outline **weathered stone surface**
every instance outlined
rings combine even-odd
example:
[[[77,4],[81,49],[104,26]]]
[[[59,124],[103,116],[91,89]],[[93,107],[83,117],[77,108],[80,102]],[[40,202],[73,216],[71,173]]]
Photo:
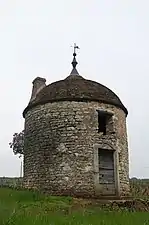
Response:
[[[24,161],[24,183],[25,187],[46,190],[51,194],[64,195],[69,195],[89,197],[95,197],[97,193],[96,188],[94,164],[94,145],[98,144],[103,148],[116,150],[117,157],[117,169],[118,195],[122,196],[129,194],[129,175],[128,152],[126,125],[126,116],[123,110],[111,105],[95,102],[74,102],[64,101],[62,102],[57,102],[49,103],[39,106],[34,107],[27,112],[25,116],[25,138]],[[98,117],[97,110],[102,110],[113,113],[112,121],[106,136],[98,132]]]
[[[22,177],[0,177],[0,187],[10,187],[17,188],[22,187],[22,179],[23,181]]]

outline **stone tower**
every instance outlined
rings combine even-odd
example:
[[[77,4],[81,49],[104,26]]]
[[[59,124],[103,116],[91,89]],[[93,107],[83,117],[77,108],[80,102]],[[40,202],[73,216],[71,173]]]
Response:
[[[116,94],[106,87],[101,84],[94,81],[88,80],[80,76],[76,68],[76,54],[74,50],[72,66],[73,65],[72,73],[65,79],[46,85],[46,79],[38,77],[33,81],[32,95],[28,105],[25,109],[23,113],[25,120],[25,135],[24,158],[24,187],[42,190],[54,195],[66,195],[86,197],[115,196],[125,196],[129,194],[129,173],[128,150],[126,123],[127,110],[122,103]]]

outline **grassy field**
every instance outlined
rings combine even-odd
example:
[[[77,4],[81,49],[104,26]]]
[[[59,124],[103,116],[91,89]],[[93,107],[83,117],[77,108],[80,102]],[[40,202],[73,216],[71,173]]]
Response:
[[[26,191],[20,191],[14,190],[7,188],[0,188],[0,225],[60,225],[58,224],[65,225],[124,225],[149,225],[149,212],[129,212],[126,210],[116,211],[110,210],[106,208],[103,210],[98,204],[94,205],[88,204],[87,200],[80,200],[74,199],[70,197],[54,197],[52,196],[48,197],[44,195],[37,193]]]

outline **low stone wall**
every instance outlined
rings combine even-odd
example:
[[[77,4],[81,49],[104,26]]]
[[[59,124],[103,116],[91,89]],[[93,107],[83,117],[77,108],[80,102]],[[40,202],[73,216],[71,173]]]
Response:
[[[13,178],[7,177],[0,177],[0,187],[12,187],[16,188],[17,187],[21,187],[22,185],[22,178],[20,177],[11,177]]]

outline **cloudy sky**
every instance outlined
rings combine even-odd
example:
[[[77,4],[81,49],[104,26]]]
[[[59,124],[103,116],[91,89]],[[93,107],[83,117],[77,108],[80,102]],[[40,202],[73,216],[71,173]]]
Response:
[[[129,113],[127,121],[129,141],[130,161],[130,176],[145,177],[149,177],[149,118],[149,106],[148,102],[149,92],[149,18],[148,14],[149,4],[148,0],[77,0],[73,1],[69,0],[0,0],[0,88],[1,92],[0,97],[0,176],[19,176],[20,165],[20,161],[17,156],[14,156],[8,144],[12,139],[13,132],[20,132],[23,128],[24,120],[21,113],[28,103],[31,95],[32,81],[35,77],[40,76],[46,78],[48,83],[64,78],[69,75],[71,69],[72,51],[71,45],[76,42],[80,48],[78,58],[78,69],[81,75],[88,79],[92,79],[105,85],[114,91],[121,99],[128,109]]]

